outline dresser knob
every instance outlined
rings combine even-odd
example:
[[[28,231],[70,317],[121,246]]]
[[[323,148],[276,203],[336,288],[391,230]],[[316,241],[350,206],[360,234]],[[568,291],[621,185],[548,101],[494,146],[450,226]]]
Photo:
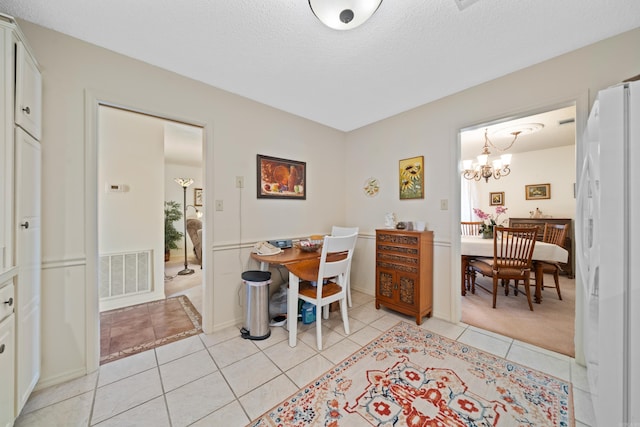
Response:
[[[30,108],[31,107],[27,106],[23,108],[22,107],[22,111],[26,113],[26,114],[30,114]]]
[[[3,303],[9,305],[7,306],[12,306],[14,301],[12,297],[10,297],[9,300],[8,300]]]

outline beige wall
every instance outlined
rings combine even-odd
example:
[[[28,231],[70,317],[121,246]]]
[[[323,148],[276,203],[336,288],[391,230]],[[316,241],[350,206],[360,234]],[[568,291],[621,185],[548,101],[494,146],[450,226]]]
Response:
[[[578,102],[578,130],[583,126],[588,108],[596,91],[639,72],[640,29],[509,75],[346,134],[328,128],[33,25],[20,23],[41,65],[44,79],[43,190],[43,353],[42,386],[82,374],[93,367],[87,357],[96,345],[83,310],[91,311],[91,257],[95,220],[92,216],[92,199],[83,189],[86,182],[91,185],[91,161],[85,171],[85,155],[93,153],[92,136],[85,133],[85,99],[99,99],[176,118],[204,127],[207,158],[205,190],[206,200],[223,199],[225,208],[222,213],[207,209],[206,279],[215,289],[212,295],[205,294],[205,303],[213,304],[213,328],[236,324],[242,316],[237,294],[240,272],[255,265],[248,262],[249,243],[260,239],[301,236],[330,230],[331,224],[358,225],[362,233],[354,260],[352,287],[372,294],[375,285],[373,231],[382,225],[385,212],[396,212],[401,220],[423,219],[436,234],[434,316],[455,320],[459,274],[456,258],[460,247],[454,238],[459,218],[458,129],[515,114],[534,112],[571,101]],[[255,154],[264,154],[307,162],[307,201],[258,200],[255,196]],[[398,201],[397,177],[398,160],[419,155],[425,155],[426,191],[425,200]],[[362,191],[362,184],[367,176],[377,177],[383,185],[377,198],[367,198]],[[245,176],[245,189],[235,189],[235,176]],[[449,210],[440,210],[440,200],[448,200]]]
[[[39,388],[78,376],[95,368],[95,361],[87,357],[96,350],[97,321],[91,316],[98,306],[95,299],[96,211],[95,139],[96,123],[91,103],[98,100],[203,126],[205,133],[206,169],[205,200],[224,200],[224,212],[207,209],[206,280],[213,292],[205,292],[205,304],[212,306],[213,316],[208,319],[210,328],[237,324],[243,317],[238,295],[241,271],[258,266],[248,261],[250,244],[257,240],[300,236],[329,231],[332,224],[341,224],[344,219],[345,182],[344,133],[335,130],[94,46],[27,22],[19,22],[40,64],[44,79],[43,140],[43,365]],[[307,162],[307,200],[257,200],[255,186],[256,153]],[[235,176],[245,176],[245,189],[235,188]],[[239,241],[246,245],[239,255]]]
[[[400,219],[423,219],[435,233],[434,316],[455,321],[459,320],[459,242],[457,238],[460,206],[459,143],[458,130],[504,118],[541,112],[576,101],[578,142],[577,151],[580,159],[580,139],[589,108],[598,91],[640,73],[640,29],[631,31],[499,78],[354,131],[347,135],[347,159],[351,167],[347,171],[346,222],[359,225],[362,234],[373,236],[375,228],[385,225],[383,221],[385,212],[395,212]],[[425,199],[417,201],[399,200],[397,185],[398,160],[424,154],[425,162]],[[375,287],[374,258],[370,256],[366,259],[360,259],[353,270],[356,275],[352,282],[354,288],[372,293]],[[366,198],[361,189],[362,183],[367,176],[375,176],[380,180],[382,188],[377,198]],[[365,252],[373,253],[374,238],[364,236],[359,239],[359,247]],[[448,200],[448,210],[440,210],[440,200]]]

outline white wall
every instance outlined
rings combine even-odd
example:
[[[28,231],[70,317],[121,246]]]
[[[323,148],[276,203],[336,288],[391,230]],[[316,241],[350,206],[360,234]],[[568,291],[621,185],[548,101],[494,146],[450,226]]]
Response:
[[[98,182],[97,191],[99,208],[98,227],[99,255],[151,250],[151,288],[148,293],[107,301],[101,301],[101,311],[164,298],[164,277],[163,272],[164,258],[163,187],[158,184],[163,182],[164,170],[164,130],[162,121],[156,118],[140,114],[132,114],[116,108],[101,107],[98,114],[100,123],[98,139]],[[106,189],[108,184],[118,184],[124,187],[125,192],[108,192]]]
[[[472,182],[475,186],[478,197],[479,206],[484,212],[495,213],[495,207],[489,204],[490,192],[504,192],[504,207],[508,208],[507,213],[501,216],[500,220],[510,218],[530,218],[530,212],[538,208],[546,215],[557,218],[575,218],[575,200],[573,188],[576,181],[575,145],[570,145],[549,149],[513,154],[510,174],[498,180],[491,178],[488,183],[483,180]],[[550,183],[551,199],[526,200],[525,193],[525,185]]]
[[[139,109],[166,114],[181,121],[205,127],[206,170],[211,170],[204,183],[207,200],[224,200],[223,212],[207,210],[206,282],[214,288],[210,295],[205,287],[205,303],[213,306],[212,325],[216,328],[238,323],[242,313],[238,300],[241,271],[252,266],[248,261],[250,243],[257,240],[300,236],[329,231],[332,224],[357,225],[365,236],[359,239],[352,277],[353,287],[373,294],[374,283],[373,231],[384,224],[384,213],[394,211],[404,220],[423,219],[435,233],[434,316],[455,319],[459,285],[459,243],[450,237],[459,230],[458,131],[472,125],[578,100],[578,130],[583,125],[589,105],[598,90],[636,74],[640,68],[639,29],[506,76],[349,133],[345,134],[85,43],[29,23],[19,21],[44,71],[43,113],[43,317],[43,359],[41,387],[68,379],[96,368],[88,358],[97,345],[91,318],[84,317],[93,310],[91,294],[96,279],[90,275],[96,261],[91,258],[95,220],[92,216],[92,201],[83,188],[92,182],[91,157],[93,135],[84,133],[90,117],[85,117],[85,98],[88,94]],[[256,153],[307,162],[307,201],[257,199],[255,187]],[[425,199],[399,201],[397,188],[398,160],[419,155],[425,155]],[[361,187],[368,176],[378,177],[383,187],[377,198],[366,198]],[[235,176],[245,176],[245,189],[235,189]],[[448,200],[449,210],[440,210],[440,200]]]

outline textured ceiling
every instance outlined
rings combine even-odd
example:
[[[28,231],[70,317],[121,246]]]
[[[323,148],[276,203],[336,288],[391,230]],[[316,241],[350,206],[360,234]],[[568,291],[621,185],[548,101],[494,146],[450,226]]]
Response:
[[[375,15],[362,26],[350,31],[338,31],[327,28],[316,19],[305,0],[54,0],[0,0],[0,11],[189,77],[340,130],[349,131],[600,40],[640,26],[640,0],[470,0],[457,2],[469,6],[460,11],[455,0],[384,0]]]

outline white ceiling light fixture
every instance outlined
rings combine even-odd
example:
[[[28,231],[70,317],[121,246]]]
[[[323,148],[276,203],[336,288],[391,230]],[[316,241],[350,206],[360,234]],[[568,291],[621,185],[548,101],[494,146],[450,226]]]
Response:
[[[330,28],[338,30],[347,30],[355,28],[362,24],[370,18],[374,14],[381,4],[382,0],[308,0],[311,10],[320,21]]]

